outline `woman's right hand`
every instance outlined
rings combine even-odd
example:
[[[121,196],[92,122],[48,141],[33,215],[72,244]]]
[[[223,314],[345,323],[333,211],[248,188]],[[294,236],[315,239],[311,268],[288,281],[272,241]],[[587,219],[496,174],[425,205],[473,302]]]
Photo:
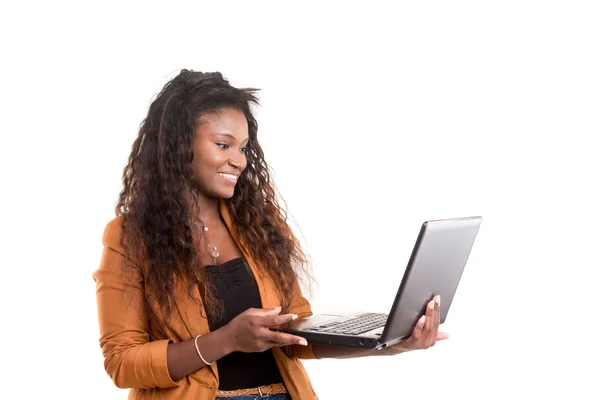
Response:
[[[282,309],[278,307],[273,309],[264,309],[250,308],[237,316],[224,327],[228,330],[228,335],[233,345],[233,351],[249,352],[261,352],[273,347],[297,344],[307,346],[306,340],[301,337],[279,332],[273,331],[269,329],[289,322],[297,318],[296,314],[291,314],[279,315]]]

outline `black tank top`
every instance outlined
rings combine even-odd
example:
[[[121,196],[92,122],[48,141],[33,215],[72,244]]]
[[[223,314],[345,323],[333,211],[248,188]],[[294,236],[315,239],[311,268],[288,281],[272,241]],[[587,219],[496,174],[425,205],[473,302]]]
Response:
[[[246,266],[242,258],[236,258],[219,265],[207,265],[208,277],[211,281],[215,289],[217,298],[223,303],[224,313],[223,317],[218,320],[208,313],[208,320],[211,331],[218,329],[228,323],[235,317],[249,308],[263,308],[257,285]],[[265,352],[255,353],[233,352],[218,360],[219,384],[219,390],[232,390],[256,387],[283,381],[271,350]]]

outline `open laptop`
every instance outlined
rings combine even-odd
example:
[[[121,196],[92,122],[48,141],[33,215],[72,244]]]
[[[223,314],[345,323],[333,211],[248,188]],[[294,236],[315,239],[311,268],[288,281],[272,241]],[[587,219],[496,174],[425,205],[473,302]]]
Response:
[[[482,218],[477,216],[462,218],[426,221],[422,225],[402,280],[389,314],[362,312],[342,315],[338,314],[316,314],[312,316],[298,319],[282,326],[279,330],[303,337],[310,343],[316,344],[362,348],[380,349],[393,345],[410,336],[418,320],[425,312],[426,305],[434,295],[441,295],[440,324],[445,320],[477,234]]]

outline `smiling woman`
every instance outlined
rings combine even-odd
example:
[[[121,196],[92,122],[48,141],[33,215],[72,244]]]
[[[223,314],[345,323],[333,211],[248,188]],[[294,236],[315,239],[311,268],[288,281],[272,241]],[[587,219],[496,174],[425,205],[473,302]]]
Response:
[[[306,271],[306,258],[287,221],[286,211],[279,206],[267,164],[257,137],[258,126],[250,108],[258,103],[254,89],[233,88],[220,73],[206,73],[184,70],[163,88],[151,105],[137,137],[123,175],[123,187],[116,209],[117,216],[106,226],[103,237],[104,249],[99,268],[95,273],[101,344],[107,372],[118,387],[131,388],[130,399],[176,399],[255,398],[306,400],[317,398],[300,359],[331,357],[340,358],[398,354],[408,350],[430,347],[445,336],[438,332],[439,301],[431,301],[426,314],[409,340],[379,352],[308,345],[304,338],[269,329],[312,314],[309,302],[303,296],[298,283]]]

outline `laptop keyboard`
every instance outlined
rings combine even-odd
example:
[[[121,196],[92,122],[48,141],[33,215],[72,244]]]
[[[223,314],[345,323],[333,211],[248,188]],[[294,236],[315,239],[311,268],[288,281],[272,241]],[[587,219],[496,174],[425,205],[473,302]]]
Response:
[[[310,331],[324,333],[330,333],[350,335],[357,335],[384,326],[387,320],[388,315],[379,313],[362,313],[352,318],[343,320],[338,320],[325,324],[304,329]]]

